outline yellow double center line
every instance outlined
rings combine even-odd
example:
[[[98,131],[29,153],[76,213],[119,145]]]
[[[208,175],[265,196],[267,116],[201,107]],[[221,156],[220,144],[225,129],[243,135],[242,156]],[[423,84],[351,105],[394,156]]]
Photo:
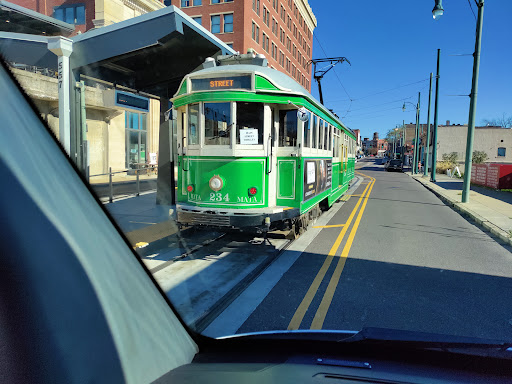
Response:
[[[338,283],[360,222],[367,203],[368,198],[375,182],[375,178],[356,172],[371,179],[350,215],[348,219],[329,252],[323,264],[306,294],[296,311],[288,326],[288,330],[294,330],[299,329],[301,323],[322,282],[351,223],[355,216],[358,209],[363,201],[363,204],[340,257],[338,263],[329,283],[320,305],[316,313],[310,329],[321,329]]]

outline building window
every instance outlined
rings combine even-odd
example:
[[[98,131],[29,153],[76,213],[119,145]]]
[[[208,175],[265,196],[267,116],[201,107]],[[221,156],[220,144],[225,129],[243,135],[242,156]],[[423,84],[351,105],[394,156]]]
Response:
[[[202,0],[193,0],[193,6],[201,6],[202,4]]]
[[[182,8],[186,7],[190,7],[191,5],[191,0],[181,0],[181,6]]]
[[[211,4],[219,4],[220,2],[220,0],[211,0]]]
[[[269,12],[265,6],[263,8],[263,21],[268,27],[269,23]]]
[[[211,32],[214,33],[219,33],[221,32],[220,25],[220,15],[215,15],[211,16]]]
[[[70,24],[81,25],[85,24],[85,4],[73,4],[71,5],[67,5],[56,7],[54,8],[53,15],[54,18],[65,22]]]
[[[253,5],[253,9],[259,16],[260,12],[260,0],[253,0],[252,7]]]
[[[269,39],[267,35],[263,32],[262,35],[262,46],[264,50],[268,52],[269,50]]]
[[[194,21],[199,24],[202,25],[202,17],[200,16],[196,17],[192,17],[193,21]]]
[[[224,14],[224,33],[229,33],[233,32],[233,14]]]
[[[290,63],[291,63],[290,59],[286,58],[286,71],[289,73],[291,69],[291,67]]]
[[[258,43],[259,43],[259,26],[257,26],[253,21],[252,24],[252,39]]]
[[[146,157],[147,130],[146,125],[146,113],[127,112],[125,114],[126,142],[126,168],[133,169],[138,168],[138,165],[142,163],[146,163],[147,158]]]
[[[506,155],[506,148],[504,147],[499,147],[498,150],[498,157],[505,157]]]
[[[233,49],[233,43],[226,43],[227,46]]]

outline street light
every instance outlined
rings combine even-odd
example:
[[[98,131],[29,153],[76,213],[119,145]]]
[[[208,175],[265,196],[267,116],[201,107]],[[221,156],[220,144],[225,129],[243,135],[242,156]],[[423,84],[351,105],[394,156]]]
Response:
[[[406,107],[406,103],[410,104],[416,107],[416,122],[415,135],[413,151],[413,155],[412,174],[415,174],[417,171],[417,157],[419,156],[418,152],[419,132],[420,107],[420,91],[418,94],[418,101],[417,105],[412,104],[414,103],[408,102],[404,102],[402,109],[405,113]]]
[[[484,0],[474,0],[478,8],[478,15],[477,19],[475,47],[473,69],[472,84],[468,123],[467,146],[466,144],[465,164],[464,179],[461,203],[465,203],[469,201],[470,186],[471,178],[472,158],[475,123],[476,106],[479,74],[480,57],[482,30],[483,20]],[[441,0],[434,0],[436,1],[433,13],[437,9],[442,9]]]
[[[444,11],[443,7],[442,6],[442,0],[436,0],[435,5],[435,6],[432,11],[433,16],[434,20],[437,20],[443,15]]]

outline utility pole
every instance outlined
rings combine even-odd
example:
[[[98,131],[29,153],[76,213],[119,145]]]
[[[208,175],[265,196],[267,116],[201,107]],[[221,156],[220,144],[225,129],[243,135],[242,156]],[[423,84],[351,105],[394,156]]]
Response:
[[[424,177],[428,176],[428,166],[429,158],[430,136],[430,115],[431,107],[432,89],[432,85],[433,73],[430,73],[429,99],[428,103],[427,122],[427,127],[426,148],[425,154],[424,169]]]
[[[417,173],[418,169],[419,151],[419,132],[420,110],[420,91],[418,94],[418,100],[416,112],[416,124],[414,149],[415,149],[414,159],[413,170],[413,174]]]
[[[437,51],[437,62],[436,83],[435,100],[434,105],[435,103],[434,110],[434,124],[433,139],[432,160],[431,181],[436,183],[436,174],[437,152],[437,141],[438,119],[438,112],[439,90],[440,68],[440,48]]]
[[[471,179],[473,143],[474,137],[476,108],[478,87],[481,43],[483,19],[484,0],[479,0],[478,7],[478,18],[476,30],[476,37],[474,57],[473,73],[470,106],[469,112],[467,141],[466,150],[465,163],[464,180],[462,194],[462,202],[465,203],[469,201],[470,185]]]

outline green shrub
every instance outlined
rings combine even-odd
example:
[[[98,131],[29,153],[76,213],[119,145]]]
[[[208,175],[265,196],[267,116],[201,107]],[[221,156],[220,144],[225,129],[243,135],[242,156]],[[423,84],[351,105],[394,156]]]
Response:
[[[454,165],[456,164],[458,159],[458,155],[457,152],[452,152],[448,154],[443,154],[442,157],[443,162],[447,162],[452,164]]]
[[[454,166],[455,165],[450,162],[446,161],[442,160],[444,161],[437,162],[436,165],[436,173],[441,173],[445,174],[448,169],[452,169]]]
[[[472,159],[472,163],[476,164],[480,164],[485,162],[488,158],[488,156],[486,152],[482,151],[474,151],[473,154]]]

